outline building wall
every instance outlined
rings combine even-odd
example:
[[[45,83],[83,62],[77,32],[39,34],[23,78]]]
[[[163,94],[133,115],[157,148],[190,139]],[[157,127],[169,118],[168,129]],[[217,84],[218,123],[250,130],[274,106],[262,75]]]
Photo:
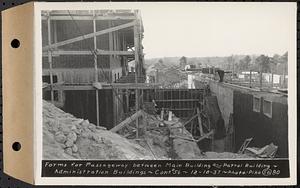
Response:
[[[277,154],[280,157],[287,157],[288,153],[288,111],[287,113],[288,105],[284,102],[286,98],[272,97],[268,97],[267,93],[256,92],[246,88],[238,87],[228,84],[221,83],[210,80],[209,84],[212,94],[217,96],[219,107],[223,116],[227,130],[227,136],[225,142],[226,147],[225,150],[236,152],[247,138],[253,137],[253,140],[249,146],[252,147],[262,147],[272,142],[279,147]],[[264,98],[268,98],[268,100],[272,101],[272,118],[269,117],[262,112],[262,104]],[[253,96],[258,95],[255,93],[260,93],[260,95],[266,95],[261,97],[261,111],[257,112],[253,111]],[[232,128],[233,135],[229,136]],[[231,144],[234,148],[230,147]],[[232,119],[230,116],[232,113]]]
[[[209,84],[210,90],[214,96],[215,95],[217,98],[219,107],[222,114],[224,120],[226,129],[228,129],[228,127],[230,120],[230,114],[234,113],[233,112],[233,89],[221,83],[213,81],[210,81]]]
[[[233,118],[235,130],[236,152],[243,143],[245,139],[253,137],[253,139],[249,146],[256,147],[262,147],[272,142],[279,147],[277,153],[279,157],[288,157],[288,105],[278,102],[272,102],[272,117],[266,116],[262,111],[263,96],[261,99],[261,108],[260,112],[253,111],[253,94],[244,93],[240,91],[234,91],[234,114]]]

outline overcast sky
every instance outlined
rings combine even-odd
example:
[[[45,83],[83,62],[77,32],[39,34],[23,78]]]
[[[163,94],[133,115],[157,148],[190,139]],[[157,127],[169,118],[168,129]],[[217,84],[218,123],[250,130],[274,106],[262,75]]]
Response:
[[[288,36],[291,32],[291,24],[293,24],[293,9],[285,4],[276,3],[270,4],[255,3],[255,4],[225,4],[197,4],[178,4],[170,6],[155,6],[153,5],[140,8],[142,16],[144,28],[144,38],[143,42],[146,58],[180,56],[194,57],[215,56],[228,56],[234,54],[263,54],[272,55],[275,53],[282,54],[287,51],[289,43]]]

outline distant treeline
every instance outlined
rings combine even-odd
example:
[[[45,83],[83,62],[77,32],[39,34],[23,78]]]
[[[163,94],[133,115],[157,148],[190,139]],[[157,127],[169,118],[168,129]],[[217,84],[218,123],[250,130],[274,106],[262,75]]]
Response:
[[[252,70],[253,71],[278,74],[287,74],[288,68],[287,69],[288,57],[288,51],[282,55],[275,54],[274,56],[270,57],[266,55],[235,55],[223,57],[184,57],[186,56],[178,57],[168,57],[148,59],[145,60],[146,68],[153,68],[158,66],[156,65],[163,66],[172,66],[176,65],[182,67],[187,64],[194,65],[198,68],[205,67],[210,67],[212,66],[227,70],[233,71],[237,73],[239,72]]]

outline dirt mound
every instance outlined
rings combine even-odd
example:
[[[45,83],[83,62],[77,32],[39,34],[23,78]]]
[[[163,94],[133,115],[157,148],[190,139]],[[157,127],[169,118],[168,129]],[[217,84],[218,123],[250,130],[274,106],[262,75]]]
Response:
[[[150,152],[139,145],[128,140],[115,133],[109,131],[104,127],[98,127],[86,120],[77,118],[70,114],[66,113],[53,105],[53,104],[43,101],[43,159],[117,159],[129,160],[132,159],[154,159]]]
[[[173,121],[164,121],[158,120],[158,118],[153,115],[147,114],[147,130],[144,136],[144,142],[140,140],[139,144],[148,149],[152,152],[156,159],[196,159],[203,158],[199,148],[195,142],[188,140],[182,138],[192,139],[192,135],[182,126],[182,124],[177,117],[173,117]],[[161,126],[162,122],[165,125]]]

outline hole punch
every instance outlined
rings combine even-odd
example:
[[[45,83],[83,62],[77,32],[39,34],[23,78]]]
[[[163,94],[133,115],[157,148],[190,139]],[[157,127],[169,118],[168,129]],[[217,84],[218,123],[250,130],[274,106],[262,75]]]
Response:
[[[20,45],[20,41],[17,39],[13,39],[11,42],[11,47],[14,48],[18,48]]]
[[[19,151],[21,148],[21,144],[18,142],[14,142],[12,146],[13,150],[15,151]]]

